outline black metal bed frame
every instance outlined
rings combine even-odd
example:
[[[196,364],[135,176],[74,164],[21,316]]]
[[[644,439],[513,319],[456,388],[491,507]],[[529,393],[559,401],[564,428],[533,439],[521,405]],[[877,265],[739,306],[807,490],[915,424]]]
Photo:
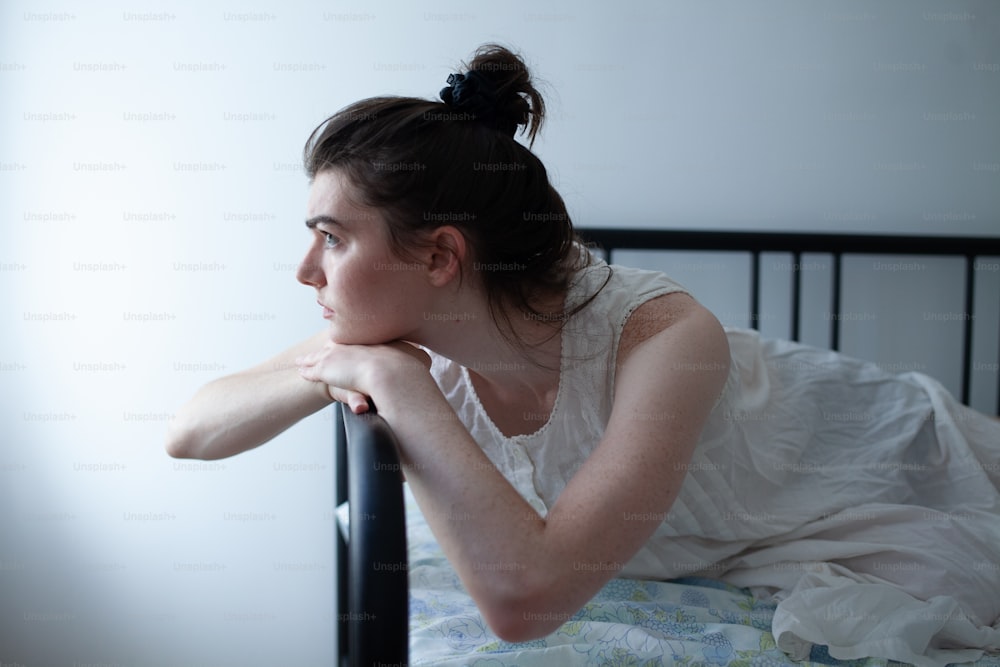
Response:
[[[395,436],[386,423],[374,411],[356,416],[343,403],[333,406],[335,414],[335,500],[337,506],[349,502],[348,540],[335,526],[338,579],[337,608],[338,665],[342,667],[401,666],[408,664],[408,567],[403,480]]]
[[[608,253],[608,258],[617,249],[656,250],[719,251],[749,252],[752,257],[750,283],[750,318],[752,327],[758,328],[760,309],[760,276],[761,254],[765,252],[784,252],[792,254],[791,340],[799,341],[801,300],[801,255],[807,253],[827,254],[832,257],[832,287],[830,317],[830,349],[839,350],[842,318],[841,299],[841,261],[844,254],[959,256],[965,259],[964,281],[965,285],[963,331],[961,401],[967,404],[970,396],[972,361],[972,323],[974,319],[975,279],[975,259],[984,256],[1000,256],[1000,237],[913,236],[825,234],[769,232],[703,231],[648,229],[581,228],[579,234]],[[1000,382],[998,382],[997,411],[1000,415]]]
[[[341,667],[381,665],[396,667],[408,664],[408,567],[402,478],[396,440],[389,426],[373,412],[358,416],[340,406],[335,406],[335,502],[350,502],[349,540],[336,530],[338,567],[337,621],[338,627],[338,663]],[[820,253],[832,255],[831,348],[838,349],[840,337],[841,258],[851,254],[964,256],[965,278],[962,383],[961,400],[968,404],[971,380],[972,326],[976,283],[974,265],[976,257],[1000,255],[1000,237],[908,236],[594,228],[577,229],[584,240],[605,251],[610,262],[615,249],[751,252],[751,326],[759,323],[761,253],[768,252],[792,253],[792,340],[798,340],[801,291],[801,254]],[[1000,411],[1000,390],[998,386],[998,415]]]

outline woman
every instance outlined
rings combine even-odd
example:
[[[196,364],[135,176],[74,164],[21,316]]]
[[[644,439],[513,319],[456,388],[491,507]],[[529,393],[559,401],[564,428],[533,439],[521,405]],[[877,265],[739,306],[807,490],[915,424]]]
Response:
[[[496,635],[515,642],[554,632],[615,575],[669,578],[701,571],[779,595],[774,631],[781,647],[802,659],[812,643],[828,644],[834,657],[889,657],[908,662],[976,657],[943,647],[999,647],[1000,583],[996,568],[954,568],[954,547],[966,563],[997,557],[999,470],[979,462],[997,459],[1000,425],[957,404],[928,377],[886,375],[872,365],[791,344],[762,341],[748,331],[725,331],[711,313],[665,275],[603,264],[578,245],[566,209],[536,155],[513,138],[520,128],[532,142],[544,117],[544,104],[520,58],[499,46],[482,46],[465,73],[451,76],[439,102],[393,97],[368,99],[347,107],[316,129],[305,147],[305,166],[312,181],[306,224],[313,238],[297,279],[314,288],[328,328],[255,368],[212,382],[176,415],[167,447],[172,456],[213,459],[233,455],[263,443],[298,420],[337,400],[362,413],[372,402],[399,438],[408,483],[442,548]],[[890,619],[858,624],[852,613]],[[828,610],[853,604],[837,619]],[[881,644],[871,638],[896,632]]]

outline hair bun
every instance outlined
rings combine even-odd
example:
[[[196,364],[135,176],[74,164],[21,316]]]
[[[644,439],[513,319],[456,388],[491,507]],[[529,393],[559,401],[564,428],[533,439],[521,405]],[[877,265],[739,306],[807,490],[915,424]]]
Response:
[[[487,44],[478,48],[465,74],[450,74],[447,80],[449,86],[441,90],[440,96],[443,101],[455,110],[472,114],[476,119],[511,137],[517,133],[518,128],[527,133],[530,146],[541,126],[544,114],[544,103],[540,94],[534,86],[527,68],[522,59],[506,48],[495,44]]]

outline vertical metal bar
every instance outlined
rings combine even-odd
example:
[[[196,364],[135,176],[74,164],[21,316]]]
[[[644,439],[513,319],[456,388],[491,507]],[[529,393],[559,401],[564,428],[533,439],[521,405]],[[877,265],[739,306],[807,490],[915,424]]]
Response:
[[[974,306],[974,255],[965,255],[965,305],[963,323],[963,355],[962,378],[962,392],[961,399],[962,403],[968,405],[970,400],[972,356],[972,322]]]
[[[337,566],[336,617],[335,618],[338,664],[342,666],[349,664],[350,654],[348,625],[349,611],[348,591],[350,578],[348,547],[340,528],[339,521],[334,511],[333,521]],[[334,469],[334,510],[341,504],[347,501],[349,496],[346,433],[342,410],[344,405],[336,402],[331,408],[335,420],[334,433],[335,464]]]
[[[760,268],[761,256],[759,250],[753,250],[751,260],[751,289],[750,326],[756,330],[760,330]]]
[[[832,280],[831,329],[830,333],[831,339],[830,346],[832,350],[839,351],[841,327],[841,261],[842,253],[834,252],[832,259],[832,271],[831,282]]]
[[[791,325],[791,340],[798,342],[800,334],[800,327],[801,273],[800,269],[801,261],[801,252],[793,251],[792,276],[792,302]]]
[[[342,412],[347,434],[350,518],[348,553],[350,564],[350,578],[348,584],[348,626],[351,665],[363,666],[408,664],[408,566],[402,470],[398,456],[398,447],[394,434],[382,418],[372,410],[358,416],[347,410]]]

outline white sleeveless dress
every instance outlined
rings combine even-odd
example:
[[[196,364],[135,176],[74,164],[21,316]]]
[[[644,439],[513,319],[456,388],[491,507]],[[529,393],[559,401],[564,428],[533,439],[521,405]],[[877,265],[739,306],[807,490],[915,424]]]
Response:
[[[918,373],[891,374],[870,363],[786,341],[764,340],[750,330],[726,329],[733,359],[729,379],[705,426],[681,490],[665,521],[623,571],[623,576],[664,580],[694,574],[720,579],[779,600],[772,629],[779,646],[795,659],[806,659],[813,644],[827,645],[833,658],[881,657],[928,666],[978,659],[984,650],[1000,647],[1000,422],[960,405],[935,380]],[[578,468],[599,443],[611,412],[616,354],[624,322],[636,307],[659,295],[686,290],[663,274],[613,265],[608,283],[564,328],[560,385],[551,418],[532,434],[506,438],[486,414],[471,385],[468,370],[432,353],[432,374],[451,405],[486,454],[525,499],[544,516]],[[566,299],[572,306],[597,291],[608,277],[609,266],[600,260],[578,274]]]

